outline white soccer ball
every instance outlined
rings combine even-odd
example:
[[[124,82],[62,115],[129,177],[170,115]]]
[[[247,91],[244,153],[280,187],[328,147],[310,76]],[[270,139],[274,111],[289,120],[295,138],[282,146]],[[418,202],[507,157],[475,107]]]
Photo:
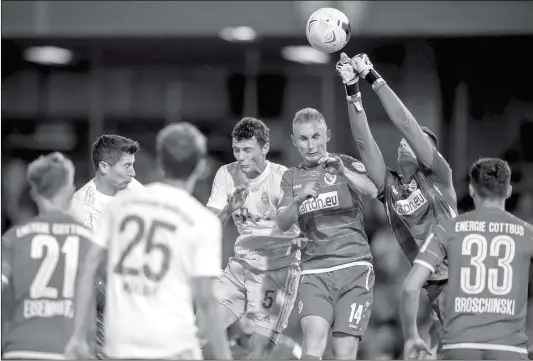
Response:
[[[349,18],[342,12],[334,8],[321,8],[313,13],[308,20],[306,28],[306,35],[310,45],[319,50],[326,53],[331,53],[339,51],[348,43],[351,33]]]

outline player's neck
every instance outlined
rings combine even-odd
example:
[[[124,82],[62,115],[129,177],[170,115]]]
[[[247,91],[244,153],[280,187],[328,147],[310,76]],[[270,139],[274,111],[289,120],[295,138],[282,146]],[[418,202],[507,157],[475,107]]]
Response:
[[[478,210],[485,209],[496,210],[500,210],[504,211],[505,209],[505,200],[491,199],[474,199],[475,208]]]
[[[94,180],[95,186],[97,191],[107,196],[114,197],[118,191],[115,187],[112,186],[107,183],[97,175],[96,175]]]
[[[252,172],[249,174],[242,173],[248,180],[253,180],[259,177],[265,171],[267,164],[266,158],[265,160],[264,158],[263,162],[258,164],[257,172]]]
[[[412,164],[408,163],[410,164],[406,164],[400,165],[400,171],[402,178],[402,182],[403,184],[407,184],[411,182],[413,177],[417,170],[417,165]]]
[[[169,185],[183,190],[190,194],[192,194],[193,193],[196,181],[190,178],[191,179],[183,180],[164,178],[161,181],[161,183]]]
[[[61,212],[64,213],[66,212],[65,206],[52,201],[49,201],[42,200],[37,203],[38,208],[38,211],[39,215],[44,215],[44,214]]]

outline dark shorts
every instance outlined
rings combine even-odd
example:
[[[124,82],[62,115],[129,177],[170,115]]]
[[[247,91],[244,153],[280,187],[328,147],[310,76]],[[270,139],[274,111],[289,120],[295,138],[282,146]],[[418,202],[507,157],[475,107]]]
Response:
[[[297,298],[296,307],[299,319],[311,315],[322,317],[332,325],[332,331],[362,337],[366,330],[370,316],[373,302],[374,271],[370,264],[366,265],[357,265],[346,268],[323,273],[311,274],[303,274],[300,281]]]
[[[424,287],[427,293],[432,306],[433,314],[434,319],[439,321],[442,325],[443,323],[445,306],[445,302],[447,297],[447,293],[448,279],[440,281],[429,281]]]
[[[439,359],[446,360],[528,360],[528,355],[516,352],[504,351],[489,350],[469,349],[450,349],[448,350],[443,350],[440,352]]]

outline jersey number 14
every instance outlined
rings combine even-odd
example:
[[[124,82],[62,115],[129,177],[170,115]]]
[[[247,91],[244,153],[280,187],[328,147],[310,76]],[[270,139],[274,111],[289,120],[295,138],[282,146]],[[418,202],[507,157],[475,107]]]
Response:
[[[489,246],[486,238],[479,234],[470,234],[464,238],[462,245],[462,255],[470,257],[470,267],[461,267],[460,276],[460,282],[461,288],[464,293],[473,295],[483,292],[486,286],[491,295],[502,296],[507,294],[511,291],[513,284],[513,269],[511,263],[514,259],[515,255],[515,244],[514,239],[506,235],[499,235],[493,238]],[[484,262],[487,256],[494,257],[498,257],[498,267],[492,268],[487,268]],[[503,247],[503,257],[500,257],[500,252]],[[501,278],[501,284],[497,283],[499,278]],[[474,244],[476,251],[473,255]]]

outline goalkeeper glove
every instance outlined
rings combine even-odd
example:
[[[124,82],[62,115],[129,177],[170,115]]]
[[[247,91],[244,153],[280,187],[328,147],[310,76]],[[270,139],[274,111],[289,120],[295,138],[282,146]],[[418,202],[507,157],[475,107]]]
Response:
[[[382,77],[375,71],[373,65],[366,54],[361,53],[357,55],[353,58],[351,63],[353,67],[372,87],[376,91],[380,87],[386,83]]]
[[[340,58],[336,65],[336,71],[342,79],[345,86],[345,88],[347,99],[357,95],[359,93],[359,89],[358,85],[359,75],[356,71],[352,65],[352,61],[345,53],[341,53]]]

